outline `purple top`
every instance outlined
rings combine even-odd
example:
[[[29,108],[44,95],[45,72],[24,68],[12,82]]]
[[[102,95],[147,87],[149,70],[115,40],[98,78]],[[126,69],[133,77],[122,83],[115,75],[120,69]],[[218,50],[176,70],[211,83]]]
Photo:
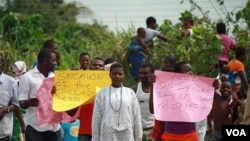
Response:
[[[167,121],[165,125],[165,131],[169,132],[170,133],[178,134],[187,133],[194,131],[196,131],[196,129],[195,122],[173,122]]]

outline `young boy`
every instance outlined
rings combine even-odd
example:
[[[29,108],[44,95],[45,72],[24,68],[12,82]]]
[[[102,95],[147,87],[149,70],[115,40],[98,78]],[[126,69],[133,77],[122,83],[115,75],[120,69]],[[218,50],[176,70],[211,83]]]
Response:
[[[72,69],[75,70],[88,70],[89,69],[90,61],[90,54],[87,52],[82,52],[79,56],[79,61],[80,67]]]
[[[157,22],[155,17],[149,16],[151,17],[147,17],[146,22],[147,29],[146,27],[145,31],[146,29],[146,35],[144,40],[147,46],[151,48],[154,47],[154,41],[153,41],[156,36],[158,39],[162,39],[161,40],[166,42],[170,40],[164,35],[160,33],[161,32],[156,30],[157,26]]]
[[[133,90],[122,85],[124,78],[124,67],[120,64],[116,63],[111,65],[110,70],[110,76],[112,83],[111,85],[104,88],[100,90],[96,97],[94,106],[94,110],[92,120],[92,141],[142,141],[142,129],[141,116],[139,104],[135,94]]]
[[[151,57],[152,55],[151,51],[146,45],[144,41],[145,35],[146,37],[146,32],[144,28],[140,27],[137,31],[137,35],[132,38],[131,42],[128,47],[128,61],[130,65],[131,65],[130,70],[136,81],[137,79],[138,81],[139,73],[139,67],[146,62],[146,60],[148,56]]]
[[[140,27],[137,30],[137,35],[133,37],[132,38],[130,43],[128,47],[128,50],[131,51],[138,51],[145,55],[146,57],[147,55],[150,56],[153,54],[150,51],[150,50],[146,45],[144,41],[145,35],[146,37],[146,32],[144,28]]]
[[[194,24],[194,22],[192,18],[190,17],[186,17],[185,19],[184,17],[183,23],[184,31],[183,31],[179,34],[183,37],[191,37],[193,33],[192,27]]]
[[[61,123],[62,133],[63,141],[78,141],[78,133],[80,124],[80,120],[78,119],[75,120],[70,122],[63,122]]]
[[[219,60],[219,64],[221,65],[223,64],[227,64],[229,60],[229,54],[231,50],[234,50],[235,43],[233,39],[227,35],[226,34],[226,25],[223,23],[218,23],[216,26],[217,33],[221,38],[222,44],[224,48]]]
[[[214,96],[214,100],[212,109],[208,117],[208,125],[211,132],[212,130],[212,126],[211,121],[213,121],[214,125],[211,139],[210,140],[210,141],[214,141],[221,140],[222,138],[221,129],[222,125],[229,124],[234,124],[232,121],[233,112],[236,110],[234,109],[238,107],[236,106],[244,107],[244,103],[239,100],[233,95],[233,91],[231,83],[227,81],[223,81],[221,85],[220,90],[221,95],[215,94]]]

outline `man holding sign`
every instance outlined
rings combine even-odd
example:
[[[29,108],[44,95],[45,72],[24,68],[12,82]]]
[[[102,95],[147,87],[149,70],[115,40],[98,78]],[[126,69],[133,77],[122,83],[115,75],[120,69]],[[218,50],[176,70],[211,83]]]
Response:
[[[166,121],[165,127],[165,131],[162,137],[164,141],[180,140],[181,141],[199,141],[196,129],[196,122],[200,121],[206,118],[210,111],[212,107],[213,96],[214,88],[212,87],[213,79],[209,78],[201,77],[193,75],[186,75],[188,74],[192,74],[192,69],[191,65],[185,62],[180,62],[175,65],[174,70],[175,73],[169,73],[158,71],[156,71],[156,80],[154,84],[153,95],[151,92],[150,101],[151,110],[154,105],[153,111],[157,120]]]
[[[56,54],[51,51],[51,50],[46,49],[39,51],[38,57],[38,61],[39,65],[26,73],[20,78],[18,91],[19,93],[19,101],[21,108],[26,109],[26,113],[25,116],[27,127],[26,126],[25,140],[28,141],[60,141],[61,139],[60,128],[60,124],[38,125],[37,112],[37,107],[39,103],[39,99],[36,98],[36,95],[44,80],[44,79],[55,76],[53,72],[52,72],[56,65]]]

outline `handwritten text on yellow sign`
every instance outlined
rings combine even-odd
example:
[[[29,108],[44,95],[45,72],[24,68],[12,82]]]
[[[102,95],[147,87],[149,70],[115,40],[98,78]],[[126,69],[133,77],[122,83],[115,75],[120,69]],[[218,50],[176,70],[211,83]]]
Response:
[[[86,71],[70,70],[65,70],[61,71],[56,71],[55,73],[55,77],[56,93],[53,98],[53,110],[58,111],[64,111],[72,109],[77,107],[94,99],[94,98],[99,90],[104,87],[110,85],[111,82],[109,76],[109,72],[107,71],[98,71],[90,70]]]

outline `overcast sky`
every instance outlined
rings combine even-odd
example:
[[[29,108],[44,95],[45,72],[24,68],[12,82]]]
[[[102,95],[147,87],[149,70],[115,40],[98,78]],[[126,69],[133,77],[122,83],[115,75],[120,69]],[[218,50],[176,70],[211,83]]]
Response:
[[[154,16],[157,20],[158,24],[161,25],[165,19],[170,19],[173,23],[177,22],[181,12],[185,11],[186,9],[190,9],[190,3],[186,0],[183,4],[179,4],[181,0],[65,0],[65,2],[81,2],[85,6],[91,9],[95,13],[92,16],[88,15],[80,15],[77,20],[82,23],[86,22],[88,23],[92,21],[92,19],[96,19],[101,23],[109,26],[109,29],[113,30],[118,29],[118,30],[122,29],[126,29],[132,25],[137,28],[137,27],[141,26],[145,27],[145,19],[149,16]],[[198,5],[202,7],[204,11],[210,10],[210,16],[213,20],[217,20],[221,18],[223,19],[226,15],[222,12],[226,10],[222,10],[214,0],[196,0]],[[230,12],[233,11],[237,11],[242,8],[245,4],[247,0],[225,0],[226,9]],[[197,11],[196,14],[200,16],[200,12]]]

